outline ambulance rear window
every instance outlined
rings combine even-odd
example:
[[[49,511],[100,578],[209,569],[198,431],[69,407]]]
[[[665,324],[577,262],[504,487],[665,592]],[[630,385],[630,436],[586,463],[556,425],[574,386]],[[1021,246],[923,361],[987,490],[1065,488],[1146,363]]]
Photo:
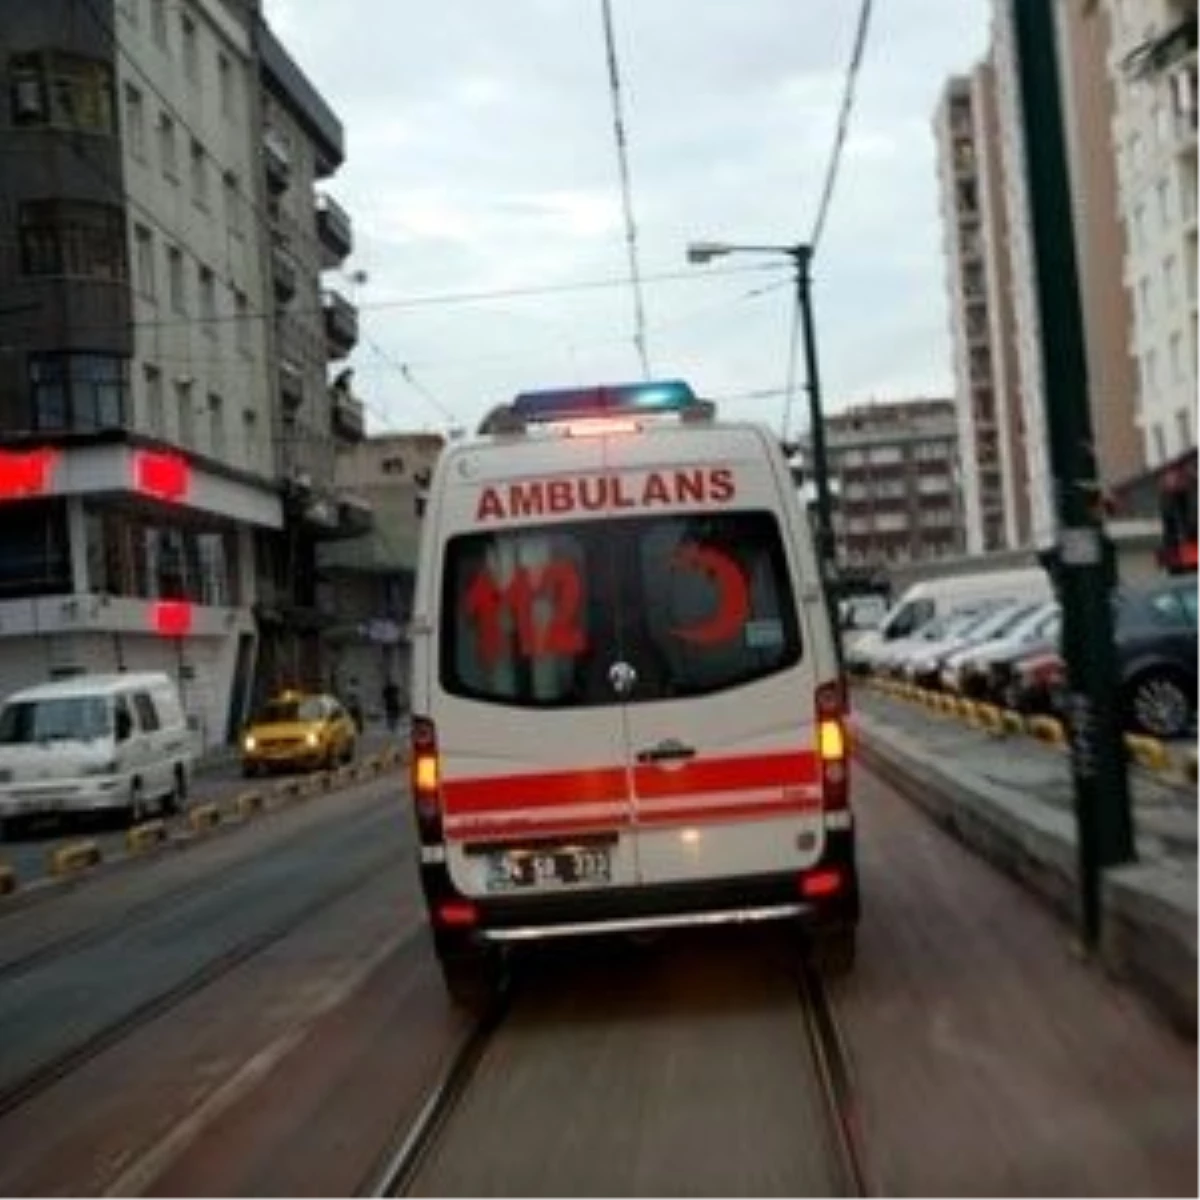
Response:
[[[637,684],[624,699],[632,703],[708,694],[746,684],[792,666],[801,656],[800,632],[779,526],[768,512],[720,512],[567,523],[463,535],[447,544],[440,637],[442,687],[455,694],[520,707],[587,706],[620,703],[609,675],[615,663],[627,663],[636,671]]]

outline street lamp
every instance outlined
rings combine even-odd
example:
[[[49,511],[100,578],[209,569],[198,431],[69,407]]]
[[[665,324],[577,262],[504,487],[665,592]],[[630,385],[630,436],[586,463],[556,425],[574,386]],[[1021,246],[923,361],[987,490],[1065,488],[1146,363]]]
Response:
[[[821,392],[812,309],[810,269],[813,248],[806,243],[788,246],[731,244],[698,240],[687,245],[688,263],[699,265],[729,254],[746,253],[782,254],[792,259],[796,269],[797,299],[802,319],[811,433],[812,473],[817,495],[817,531],[818,553],[823,576],[828,588],[836,575],[835,544],[832,516],[832,504]]]

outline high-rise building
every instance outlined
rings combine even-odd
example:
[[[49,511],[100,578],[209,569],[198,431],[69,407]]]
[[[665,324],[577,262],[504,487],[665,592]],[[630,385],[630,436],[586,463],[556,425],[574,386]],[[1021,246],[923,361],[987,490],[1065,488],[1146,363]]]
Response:
[[[284,76],[278,91],[305,97],[300,109],[327,112],[298,71],[287,72],[254,0],[42,0],[0,8],[0,153],[9,168],[0,174],[0,211],[11,236],[0,240],[0,549],[0,692],[77,671],[161,669],[177,678],[190,721],[206,745],[226,740],[240,726],[258,674],[266,598],[260,588],[285,546],[302,542],[291,503],[282,503],[280,477],[289,463],[282,431],[278,359],[286,352],[277,323],[263,135],[262,78]],[[325,219],[313,212],[311,244],[328,247]],[[329,413],[322,366],[313,358],[312,372]]]
[[[959,446],[959,427],[953,399],[862,403],[825,418],[828,471],[838,499],[834,520],[838,562],[848,567],[878,567],[959,555],[966,547]]]
[[[998,159],[994,78],[990,63],[984,62],[971,75],[951,78],[935,114],[956,389],[968,552],[977,553],[1000,550],[1020,544],[1028,526],[1024,463],[1024,430],[1020,415],[1020,390],[1015,371],[1011,304],[1005,255],[1006,211]]]
[[[1116,102],[1110,142],[1115,151],[1120,208],[1126,231],[1124,280],[1133,308],[1131,352],[1137,368],[1138,392],[1136,420],[1141,432],[1146,463],[1152,468],[1196,446],[1197,332],[1197,0],[1107,0],[1102,10],[1111,31],[1108,61]]]

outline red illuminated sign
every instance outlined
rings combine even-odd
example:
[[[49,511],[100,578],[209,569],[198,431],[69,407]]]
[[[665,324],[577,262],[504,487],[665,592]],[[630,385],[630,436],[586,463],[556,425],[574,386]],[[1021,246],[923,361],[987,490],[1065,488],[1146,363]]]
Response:
[[[136,451],[134,458],[134,486],[142,494],[166,501],[175,502],[184,498],[190,489],[191,469],[186,459],[176,454],[146,451]]]
[[[152,618],[154,631],[164,637],[182,637],[188,635],[192,627],[193,605],[186,601],[160,601],[154,605]]]
[[[44,495],[50,491],[53,471],[59,456],[57,451],[49,448],[25,452],[0,452],[0,501],[18,499]]]

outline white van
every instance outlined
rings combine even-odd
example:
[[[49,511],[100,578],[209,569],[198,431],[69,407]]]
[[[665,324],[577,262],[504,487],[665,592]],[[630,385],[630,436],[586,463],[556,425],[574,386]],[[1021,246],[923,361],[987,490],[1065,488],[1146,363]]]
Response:
[[[524,394],[485,420],[482,438],[447,447],[431,481],[417,572],[412,630],[412,786],[422,877],[438,953],[451,995],[472,1000],[491,987],[501,944],[555,936],[648,930],[695,924],[784,919],[806,923],[827,966],[846,967],[852,957],[858,901],[844,726],[844,687],[810,533],[779,444],[765,428],[721,421],[684,383],[668,383]]]
[[[153,807],[168,811],[180,805],[189,786],[194,759],[193,744],[174,683],[163,673],[126,673],[110,675],[81,675],[27,689],[11,695],[0,709],[0,818],[6,821],[39,814],[124,809],[136,820]]]
[[[1042,568],[1021,568],[933,579],[912,585],[904,592],[876,629],[863,634],[847,647],[846,664],[853,669],[870,669],[878,659],[887,657],[891,647],[905,639],[910,639],[933,619],[959,612],[981,611],[1009,601],[1045,602],[1055,598],[1048,574]]]

